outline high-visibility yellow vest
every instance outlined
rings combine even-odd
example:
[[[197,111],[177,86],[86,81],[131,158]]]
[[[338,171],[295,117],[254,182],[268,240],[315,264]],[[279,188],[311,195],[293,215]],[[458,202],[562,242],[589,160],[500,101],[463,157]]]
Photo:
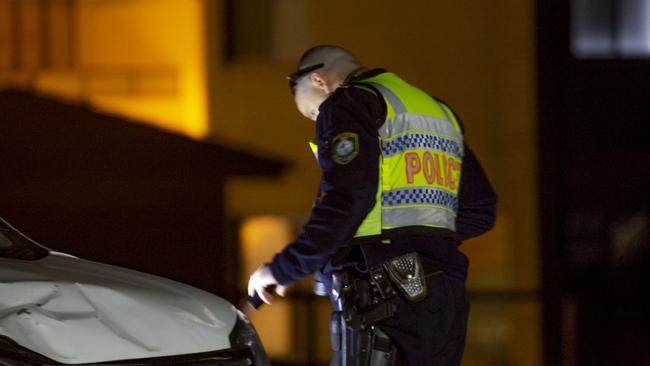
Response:
[[[464,150],[463,136],[461,128],[454,114],[448,107],[417,88],[402,80],[393,73],[387,72],[355,82],[352,86],[378,91],[386,102],[387,110],[385,121],[379,130],[379,143],[381,150],[378,187],[375,206],[367,215],[356,232],[355,238],[385,235],[406,228],[416,228],[418,233],[425,234],[428,228],[455,230],[455,221],[458,210],[459,190]],[[312,150],[317,154],[315,142],[311,142]]]
[[[382,154],[380,158],[379,181],[376,204],[357,230],[355,237],[364,237],[384,234],[392,230],[410,227],[447,229],[455,232],[455,221],[458,210],[459,189],[464,149],[462,130],[453,112],[446,106],[419,89],[402,80],[393,73],[387,72],[359,81],[361,85],[368,84],[380,93],[386,102],[387,109],[386,120],[379,130],[379,142]]]

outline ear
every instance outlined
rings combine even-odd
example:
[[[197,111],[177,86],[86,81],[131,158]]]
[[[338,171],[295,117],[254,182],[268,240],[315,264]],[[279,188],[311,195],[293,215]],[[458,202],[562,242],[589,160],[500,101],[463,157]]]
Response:
[[[313,86],[323,91],[328,95],[331,91],[328,85],[328,83],[324,75],[321,74],[317,72],[313,72],[310,76],[310,79]]]

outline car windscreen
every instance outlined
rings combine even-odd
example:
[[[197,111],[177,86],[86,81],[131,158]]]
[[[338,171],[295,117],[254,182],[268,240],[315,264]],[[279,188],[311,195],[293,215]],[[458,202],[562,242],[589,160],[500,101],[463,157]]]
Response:
[[[50,250],[36,243],[15,229],[0,217],[0,258],[7,258],[25,260],[38,260],[48,255]]]

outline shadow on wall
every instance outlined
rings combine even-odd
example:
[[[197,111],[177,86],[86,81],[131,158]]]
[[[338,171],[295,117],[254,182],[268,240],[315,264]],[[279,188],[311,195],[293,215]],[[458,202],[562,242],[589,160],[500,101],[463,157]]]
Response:
[[[0,215],[29,236],[54,250],[65,252],[87,259],[118,265],[172,278],[227,297],[235,294],[236,261],[227,259],[236,255],[235,236],[225,225],[223,187],[225,180],[235,175],[279,175],[285,163],[261,158],[212,143],[198,141],[131,122],[122,118],[98,113],[84,106],[70,105],[20,91],[1,91],[0,99]]]

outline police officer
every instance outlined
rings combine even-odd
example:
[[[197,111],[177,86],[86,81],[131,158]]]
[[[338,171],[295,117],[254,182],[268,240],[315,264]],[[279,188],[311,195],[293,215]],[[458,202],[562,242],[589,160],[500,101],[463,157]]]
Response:
[[[462,240],[477,236],[491,229],[495,221],[496,197],[479,163],[463,139],[463,131],[459,119],[448,106],[384,69],[364,69],[350,52],[338,46],[316,46],[306,51],[299,62],[297,71],[288,77],[297,108],[306,117],[316,122],[316,155],[322,174],[319,196],[301,233],[296,239],[250,276],[248,288],[249,295],[257,295],[270,305],[272,298],[269,288],[275,287],[278,294],[283,294],[288,285],[315,272],[322,292],[328,292],[335,308],[331,327],[334,356],[331,365],[459,365],[462,357],[469,309],[464,286],[469,260],[457,249]]]

